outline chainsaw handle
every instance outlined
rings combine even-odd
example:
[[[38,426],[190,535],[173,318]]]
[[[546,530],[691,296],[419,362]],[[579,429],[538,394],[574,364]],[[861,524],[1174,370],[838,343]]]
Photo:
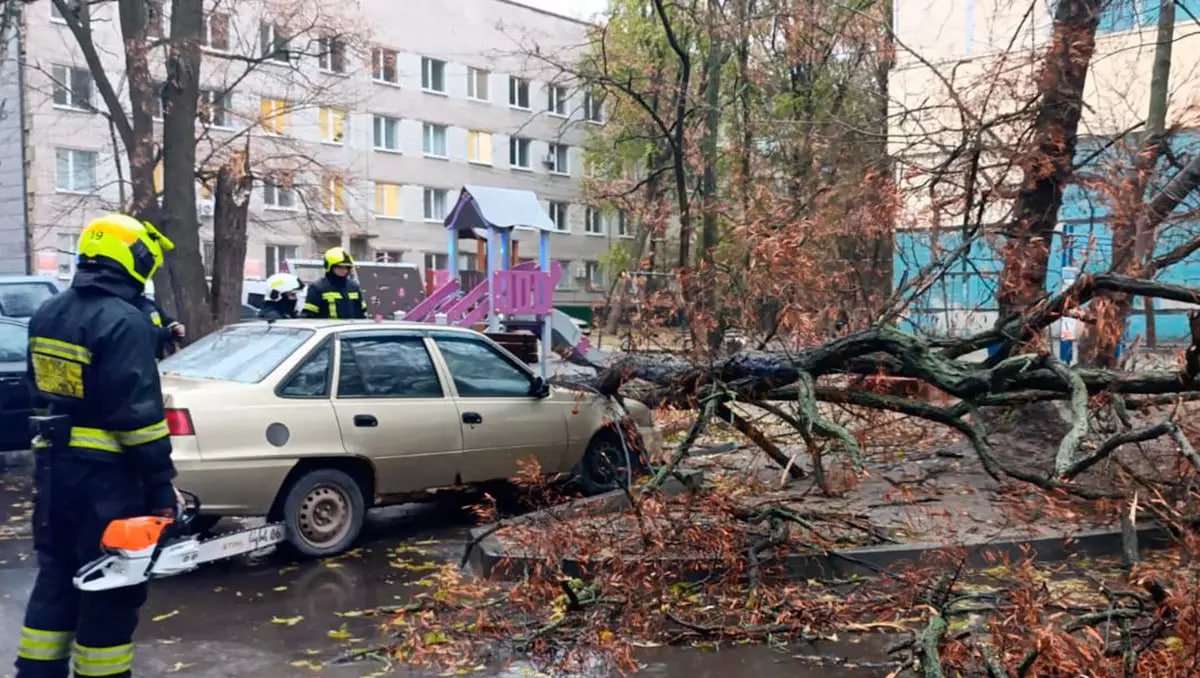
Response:
[[[179,537],[187,535],[188,527],[199,514],[201,502],[198,496],[194,493],[176,488],[176,492],[185,500],[181,508],[177,509],[175,520],[171,521],[160,533],[157,542],[146,567],[145,574],[146,578],[150,579],[150,573],[164,548],[168,542]]]

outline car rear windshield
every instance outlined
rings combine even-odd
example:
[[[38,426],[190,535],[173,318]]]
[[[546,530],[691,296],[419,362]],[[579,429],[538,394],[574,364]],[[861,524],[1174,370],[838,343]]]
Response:
[[[186,378],[221,380],[249,383],[258,383],[302,345],[314,334],[313,330],[269,324],[257,324],[245,326],[230,326],[208,335],[161,362],[159,366],[161,372]]]
[[[54,295],[55,289],[52,285],[40,282],[24,282],[22,283],[0,283],[0,316],[19,318],[30,318],[42,303]]]

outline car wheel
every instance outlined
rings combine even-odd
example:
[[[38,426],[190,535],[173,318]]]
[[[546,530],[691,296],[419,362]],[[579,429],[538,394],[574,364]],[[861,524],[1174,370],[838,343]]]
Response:
[[[609,429],[599,433],[593,438],[578,465],[576,472],[576,477],[581,490],[588,495],[600,494],[628,485],[631,472],[635,477],[638,473],[638,462],[636,450],[630,449],[628,454],[636,458],[627,460],[626,450],[617,434]]]
[[[335,469],[318,469],[301,476],[289,488],[283,507],[283,518],[290,547],[300,555],[311,557],[323,557],[337,554],[347,549],[360,535],[365,515],[365,504],[361,489],[355,480],[345,473]]]

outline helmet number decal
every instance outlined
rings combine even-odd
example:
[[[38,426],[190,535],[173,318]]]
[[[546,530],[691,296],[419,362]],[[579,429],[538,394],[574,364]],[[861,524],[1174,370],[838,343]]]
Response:
[[[82,364],[34,352],[30,355],[36,384],[39,391],[56,395],[80,399],[84,397],[84,389],[82,375]]]

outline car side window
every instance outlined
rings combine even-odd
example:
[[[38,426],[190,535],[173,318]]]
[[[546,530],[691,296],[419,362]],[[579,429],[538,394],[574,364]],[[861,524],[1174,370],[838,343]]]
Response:
[[[532,383],[528,374],[510,362],[507,358],[485,343],[468,338],[440,337],[434,340],[444,358],[461,397],[524,397],[530,395]]]
[[[286,397],[327,397],[329,393],[329,383],[330,367],[332,360],[332,342],[327,341],[304,361],[288,378],[279,390],[280,395]]]
[[[25,326],[5,322],[0,324],[0,362],[17,362],[24,363],[27,357],[28,331]]]
[[[444,394],[436,369],[422,338],[415,336],[373,336],[369,337],[344,337],[341,341],[341,366],[337,396],[344,398],[366,397],[385,398],[442,398]]]

